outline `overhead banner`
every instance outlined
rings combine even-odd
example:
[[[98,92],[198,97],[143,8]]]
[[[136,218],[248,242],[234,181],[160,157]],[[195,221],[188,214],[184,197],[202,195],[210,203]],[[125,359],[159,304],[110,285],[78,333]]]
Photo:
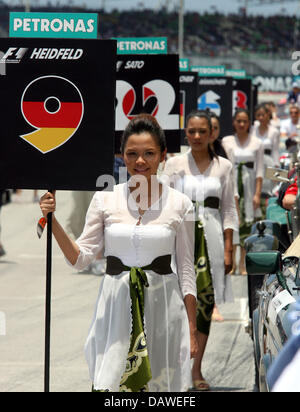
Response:
[[[242,79],[246,78],[246,71],[243,69],[226,69],[225,75],[228,77],[232,77],[238,79]]]
[[[285,75],[279,76],[253,75],[253,84],[258,86],[258,87],[259,92],[289,92],[292,88],[292,84],[294,80],[292,76]]]
[[[3,53],[0,62],[0,66],[5,66],[5,75],[0,76],[1,99],[0,104],[2,127],[0,142],[0,187],[32,189],[96,190],[98,176],[112,173],[114,154],[114,123],[116,42],[111,40],[31,39],[2,39],[0,41],[0,49]],[[106,56],[102,60],[94,56]]]
[[[198,77],[197,105],[199,110],[206,110],[208,109],[216,114],[220,118],[221,137],[232,134],[232,100],[233,87],[232,78],[228,77]]]
[[[185,58],[181,58],[180,57],[179,62],[180,71],[187,72],[191,69],[190,68],[189,65],[190,67],[189,59]]]
[[[180,89],[180,118],[181,140],[181,145],[187,145],[187,141],[185,139],[185,134],[184,130],[186,123],[186,116],[192,111],[197,109],[197,83],[198,77],[197,73],[191,72],[185,72],[184,74],[180,73],[179,79]]]
[[[98,13],[56,13],[24,12],[11,12],[9,19],[9,37],[34,38],[75,38],[96,39],[98,30]]]
[[[202,66],[194,65],[190,67],[191,71],[197,72],[199,76],[210,77],[222,77],[226,75],[226,70],[225,66]]]
[[[138,38],[114,38],[117,42],[117,50],[118,54],[167,54],[167,37],[158,37],[160,38],[155,37],[151,38],[147,37],[140,37]]]
[[[162,128],[164,129],[167,141],[168,152],[180,152],[180,132],[179,128],[180,116],[179,77],[179,59],[178,55],[122,55],[118,56],[117,67],[116,102],[116,140],[115,149],[116,153],[120,153],[120,143],[122,134],[130,120],[140,113],[148,113],[154,116]]]

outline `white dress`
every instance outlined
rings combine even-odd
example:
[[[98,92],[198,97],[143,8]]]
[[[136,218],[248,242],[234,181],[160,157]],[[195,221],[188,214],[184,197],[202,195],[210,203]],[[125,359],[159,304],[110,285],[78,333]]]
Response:
[[[281,121],[280,133],[286,135],[287,139],[288,138],[292,135],[296,134],[297,136],[299,130],[297,126],[299,126],[299,122],[297,125],[293,123],[291,119],[289,118]],[[290,137],[293,138],[295,138],[295,136]]]
[[[264,176],[267,167],[274,167],[279,165],[279,148],[280,134],[278,130],[270,125],[267,130],[265,134],[262,135],[259,130],[259,123],[252,128],[252,134],[262,141],[264,152],[264,166],[265,164],[264,172]],[[274,186],[273,182],[269,179],[264,178],[262,188],[262,194],[265,194],[272,197],[272,190]]]
[[[148,265],[159,256],[172,254],[172,273],[163,276],[151,271],[146,271],[149,287],[145,287],[145,299],[144,322],[148,353],[151,365],[152,379],[149,383],[149,391],[187,391],[191,384],[190,355],[190,339],[188,319],[183,299],[188,293],[196,297],[196,283],[193,260],[194,244],[194,224],[193,205],[187,197],[165,185],[159,201],[153,204],[143,215],[140,220],[137,206],[128,189],[128,184],[115,185],[113,192],[97,192],[94,196],[87,213],[86,222],[83,232],[77,241],[81,253],[74,267],[81,269],[87,266],[102,249],[105,256],[117,256],[124,265],[142,267]],[[105,274],[101,283],[94,316],[85,346],[85,353],[89,368],[91,379],[96,390],[119,391],[120,382],[126,367],[126,361],[130,344],[130,336],[132,323],[129,281],[129,272],[125,271],[118,275]],[[120,390],[127,391],[123,386]]]
[[[263,161],[264,157],[263,144],[258,138],[249,134],[248,138],[242,146],[237,136],[233,135],[227,136],[222,139],[222,144],[226,152],[228,157],[234,166],[234,176],[236,187],[238,186],[238,173],[237,171],[239,163],[254,162],[254,167],[250,168],[245,165],[242,166],[242,179],[244,190],[244,202],[245,222],[248,224],[254,221],[254,217],[261,217],[261,210],[259,207],[255,212],[253,206],[253,199],[255,191],[255,186],[256,178],[260,177],[263,178],[264,174],[264,165]],[[239,231],[234,231],[233,242],[235,244],[239,244],[240,240]]]
[[[170,184],[172,184],[172,178],[174,187],[188,196],[191,200],[200,202],[199,215],[196,217],[202,221],[204,228],[204,234],[206,239],[216,304],[227,302],[233,300],[230,276],[225,276],[224,259],[224,240],[223,233],[225,229],[229,229],[238,230],[238,219],[234,196],[234,189],[232,173],[232,165],[230,161],[221,157],[214,158],[204,173],[200,173],[190,149],[187,153],[169,159],[166,163],[164,171],[165,176],[170,177]],[[207,197],[217,197],[220,201],[220,209],[200,206]]]
[[[235,178],[237,182],[237,168],[239,163],[253,162],[254,167],[250,168],[245,165],[242,166],[242,177],[244,189],[245,209],[245,222],[250,223],[258,216],[259,212],[256,214],[253,207],[253,199],[255,192],[255,183],[257,178],[264,178],[264,151],[262,142],[256,137],[250,134],[243,145],[239,141],[238,137],[234,135],[223,137],[222,144],[231,162],[233,163],[235,172]]]

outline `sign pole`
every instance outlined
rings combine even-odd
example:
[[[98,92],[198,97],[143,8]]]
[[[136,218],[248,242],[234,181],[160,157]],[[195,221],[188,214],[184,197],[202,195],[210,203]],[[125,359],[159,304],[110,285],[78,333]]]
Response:
[[[47,245],[46,268],[46,292],[45,315],[45,344],[44,381],[44,392],[50,392],[50,342],[51,320],[51,291],[52,263],[52,213],[47,214]],[[51,193],[54,191],[50,190],[48,191]]]

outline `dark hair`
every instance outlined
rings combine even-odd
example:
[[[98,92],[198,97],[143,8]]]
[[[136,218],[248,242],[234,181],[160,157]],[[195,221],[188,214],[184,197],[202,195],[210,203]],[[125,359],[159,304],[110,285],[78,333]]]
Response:
[[[235,120],[238,114],[243,113],[244,113],[248,116],[249,122],[250,120],[250,114],[248,110],[244,108],[237,108],[235,111],[233,118],[233,120]]]
[[[222,145],[222,140],[219,135],[218,137],[213,143],[213,148],[216,155],[221,157],[228,158],[225,150]],[[218,116],[213,112],[210,112],[210,115],[211,119],[213,118],[217,120],[220,127],[220,120]]]
[[[262,110],[264,110],[266,114],[268,114],[270,119],[272,118],[272,114],[271,111],[266,103],[263,103],[259,104],[255,107],[254,112],[256,116],[257,111]]]
[[[243,108],[237,108],[235,111],[234,115],[233,116],[233,122],[234,122],[236,118],[239,114],[244,113],[247,115],[249,121],[249,125],[248,132],[250,131],[250,127],[251,119],[250,113],[247,109]]]
[[[217,116],[214,112],[210,112],[209,114],[211,119],[213,118],[216,119],[219,125],[219,129],[220,127],[220,120],[219,116]]]
[[[287,138],[285,142],[285,145],[287,150],[291,148],[293,146],[297,146],[297,142],[293,139],[291,138]]]
[[[206,119],[209,127],[210,133],[212,132],[212,127],[211,116],[209,111],[199,110],[194,110],[188,114],[186,118],[186,126],[191,118],[195,117],[202,118]],[[212,159],[218,156],[216,154],[214,150],[214,148],[213,150],[209,144],[208,147],[208,151],[211,158]]]
[[[121,153],[124,154],[125,147],[129,137],[134,134],[138,134],[138,135],[142,133],[147,132],[153,137],[160,148],[161,154],[166,148],[166,141],[165,134],[163,130],[160,126],[156,119],[152,116],[150,114],[142,113],[133,118],[128,124],[123,133],[121,141]]]
[[[219,123],[220,121],[219,115],[218,117],[215,112],[209,112],[210,118],[216,118],[218,121]]]
[[[266,111],[267,112],[269,112],[270,111],[266,103],[261,103],[257,105],[256,105],[254,110],[255,114],[258,110],[262,109]]]
[[[268,105],[274,107],[276,107],[276,103],[275,105],[274,101],[269,101],[265,103]]]
[[[260,110],[264,110],[269,116],[271,120],[272,117],[272,115],[271,111],[268,106],[268,103],[261,103],[256,106],[255,106],[254,110],[254,114]]]
[[[193,110],[187,115],[186,120],[186,127],[190,119],[194,117],[203,118],[207,120],[210,131],[211,132],[212,132],[212,128],[211,115],[209,111],[199,110]]]

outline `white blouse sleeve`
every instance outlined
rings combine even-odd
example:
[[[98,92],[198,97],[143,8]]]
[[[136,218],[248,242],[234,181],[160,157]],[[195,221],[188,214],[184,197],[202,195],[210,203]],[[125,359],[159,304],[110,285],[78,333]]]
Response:
[[[76,240],[76,244],[79,246],[80,252],[76,263],[72,266],[79,270],[83,269],[87,266],[95,259],[99,252],[103,249],[104,245],[104,233],[103,212],[101,209],[101,205],[100,192],[96,192],[93,197],[87,212],[85,224],[83,231],[79,238]]]
[[[273,138],[273,142],[272,155],[275,165],[278,166],[279,164],[280,153],[279,153],[280,135],[279,131],[276,129],[274,132]]]
[[[256,178],[263,178],[264,176],[264,148],[262,143],[261,141],[258,149],[256,153]]]
[[[176,258],[177,270],[179,281],[180,286],[183,297],[189,294],[197,297],[196,282],[196,278],[194,264],[194,252],[195,230],[195,220],[193,204],[189,201],[190,205],[184,217],[177,230],[176,239]]]
[[[235,166],[235,158],[233,149],[230,145],[230,141],[229,143],[227,137],[226,140],[223,139],[222,144],[225,151],[227,155],[228,160],[231,162],[233,167],[231,173],[231,178],[233,182],[234,192],[234,196],[237,198],[239,198],[237,181],[237,170]]]
[[[167,160],[164,166],[164,168],[162,172],[162,175],[166,175],[170,177],[171,176],[175,173],[176,173],[176,163],[174,163],[174,158],[171,158]]]
[[[235,200],[236,193],[237,191],[235,182],[233,178],[233,168],[230,164],[230,172],[226,174],[224,181],[222,193],[221,213],[222,217],[223,226],[223,230],[232,229],[238,231],[239,228],[238,217]]]

